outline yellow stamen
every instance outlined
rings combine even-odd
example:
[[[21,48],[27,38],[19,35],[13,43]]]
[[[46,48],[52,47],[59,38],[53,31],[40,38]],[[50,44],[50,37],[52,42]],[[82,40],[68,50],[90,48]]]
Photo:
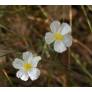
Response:
[[[26,72],[30,70],[32,67],[32,65],[27,63],[23,65],[23,67]]]
[[[56,32],[54,35],[54,37],[56,41],[60,41],[64,39],[64,37],[60,32]]]

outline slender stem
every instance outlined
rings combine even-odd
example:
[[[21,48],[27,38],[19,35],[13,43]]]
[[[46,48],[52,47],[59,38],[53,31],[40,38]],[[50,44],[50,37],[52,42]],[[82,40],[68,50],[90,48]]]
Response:
[[[89,77],[92,81],[92,75],[81,63],[78,57],[72,52],[71,55],[75,60],[77,64],[81,67],[84,73],[89,76]]]
[[[70,52],[71,54],[71,50],[69,46],[68,51],[68,68],[70,69],[71,68],[70,64],[71,62],[70,61],[71,57]],[[71,6],[69,6],[69,16],[71,29],[72,29],[72,13]]]
[[[83,5],[81,7],[86,18],[86,20],[90,29],[91,33],[92,31],[92,27],[89,19],[86,11]]]
[[[40,5],[38,6],[45,17],[48,18],[48,15],[46,11],[45,13],[45,11]]]
[[[92,53],[91,49],[89,49],[86,45],[74,38],[73,37],[73,42],[78,44],[82,47],[91,55],[92,55]]]
[[[72,8],[71,10],[72,6],[70,6],[69,13],[70,23],[72,29]]]
[[[11,86],[12,84],[13,86],[13,84],[10,78],[4,68],[2,71],[9,82]]]

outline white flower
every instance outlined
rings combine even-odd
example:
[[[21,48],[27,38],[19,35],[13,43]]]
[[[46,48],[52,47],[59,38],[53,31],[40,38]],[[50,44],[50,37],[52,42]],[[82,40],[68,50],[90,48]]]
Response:
[[[40,71],[37,67],[38,62],[42,59],[41,58],[40,56],[33,56],[33,54],[31,52],[27,51],[28,52],[24,52],[23,55],[23,60],[16,58],[13,63],[13,67],[17,69],[19,69],[19,70],[16,74],[16,76],[22,80],[27,81],[30,77],[31,80],[35,80],[38,79],[39,75],[40,75]]]
[[[70,47],[72,45],[72,41],[71,30],[71,26],[69,24],[65,23],[60,24],[60,22],[58,21],[54,21],[50,24],[51,32],[47,32],[45,36],[45,40],[47,44],[50,44],[54,42],[54,50],[59,53],[61,53],[67,50],[67,47]]]

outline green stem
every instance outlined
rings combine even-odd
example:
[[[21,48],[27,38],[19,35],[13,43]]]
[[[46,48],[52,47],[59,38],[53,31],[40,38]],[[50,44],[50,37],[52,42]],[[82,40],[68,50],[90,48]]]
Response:
[[[87,15],[87,13],[84,7],[85,6],[81,6],[82,9],[87,21],[89,27],[91,32],[92,32],[92,27],[89,19]]]
[[[92,74],[81,64],[79,58],[73,53],[71,53],[71,55],[75,60],[77,64],[81,67],[85,74],[87,74],[92,81]]]
[[[13,85],[13,84],[10,78],[4,69],[2,71],[9,82],[12,87]]]

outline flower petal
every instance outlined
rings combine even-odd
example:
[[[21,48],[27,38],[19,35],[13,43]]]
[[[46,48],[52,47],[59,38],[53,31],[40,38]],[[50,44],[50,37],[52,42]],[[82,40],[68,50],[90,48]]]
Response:
[[[54,50],[59,53],[61,53],[65,51],[66,51],[67,48],[65,46],[63,42],[55,42],[54,45]]]
[[[23,55],[23,60],[26,62],[30,61],[31,59],[32,61],[33,56],[31,52],[27,51],[28,52],[24,52]]]
[[[31,80],[33,81],[39,78],[40,74],[40,70],[36,68],[31,68],[33,69],[29,72],[28,73]]]
[[[66,23],[62,23],[61,27],[59,28],[59,32],[60,31],[62,35],[64,35],[68,33],[71,33],[71,26],[70,25]]]
[[[64,42],[66,47],[70,47],[72,44],[72,36],[69,34],[64,36],[64,41],[62,42]]]
[[[24,81],[27,81],[29,77],[27,73],[22,70],[20,70],[16,73],[16,77],[19,78]]]
[[[49,32],[47,32],[45,36],[45,40],[47,44],[51,44],[54,40],[54,38],[53,33]]]
[[[50,25],[51,31],[53,32],[57,32],[59,30],[60,26],[60,22],[58,21],[53,21]]]
[[[18,69],[22,69],[23,61],[20,59],[16,58],[13,62],[12,64],[14,68]]]
[[[37,67],[38,62],[42,59],[41,58],[40,56],[35,56],[31,62],[32,66],[33,67]]]

